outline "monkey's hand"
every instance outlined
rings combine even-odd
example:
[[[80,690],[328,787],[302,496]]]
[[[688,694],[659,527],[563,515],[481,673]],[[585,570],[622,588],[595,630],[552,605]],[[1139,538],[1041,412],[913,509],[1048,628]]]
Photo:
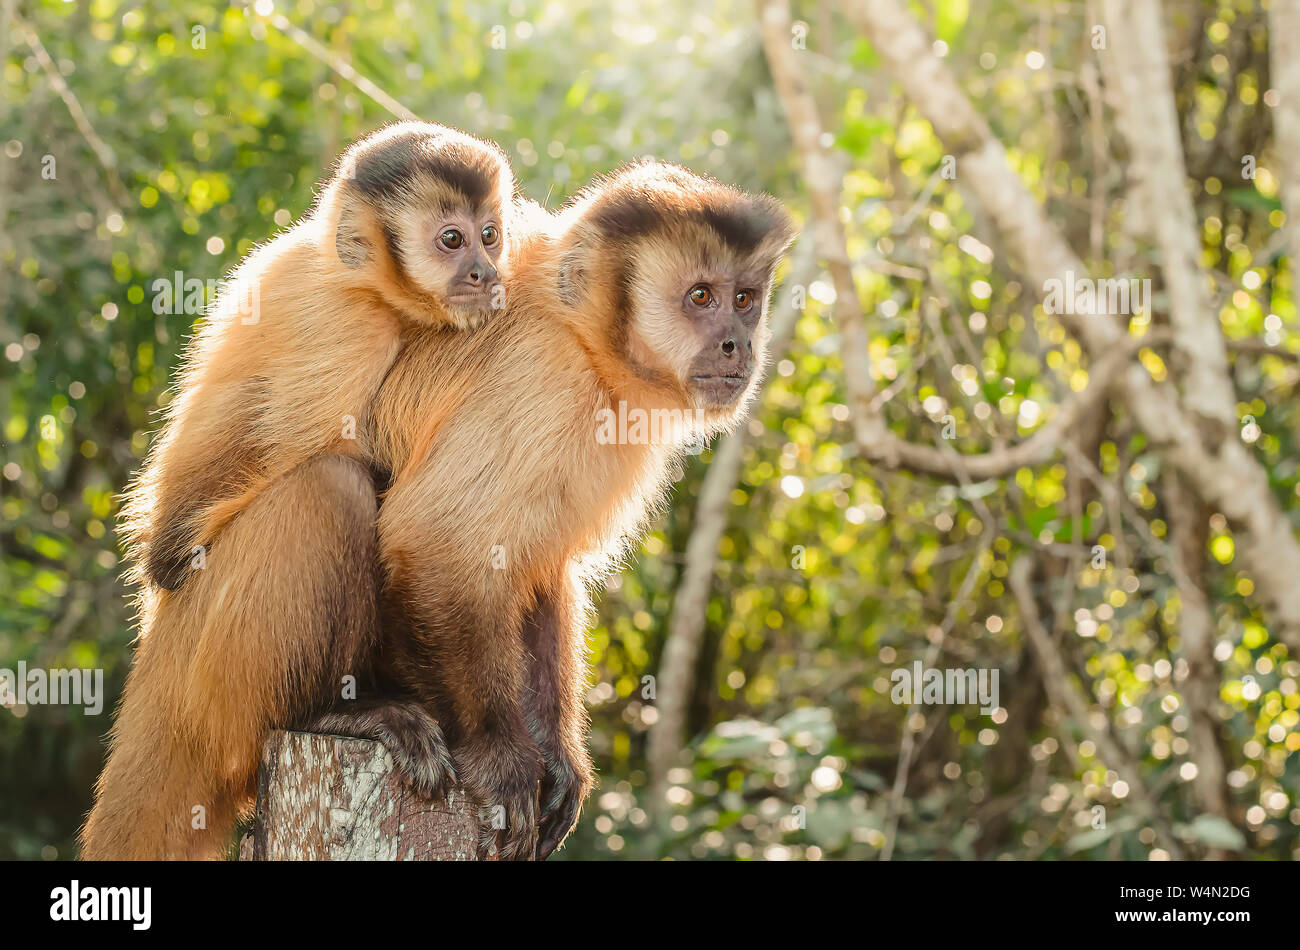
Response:
[[[480,859],[531,860],[535,858],[538,836],[538,787],[542,769],[541,758],[531,741],[511,742],[501,737],[472,735],[455,751],[458,773],[464,786],[481,805],[479,851]]]
[[[544,765],[540,791],[541,808],[537,860],[545,860],[556,850],[575,825],[580,808],[594,782],[592,765],[585,749],[568,751],[543,744],[541,748]]]
[[[422,798],[433,799],[444,797],[456,779],[452,758],[440,725],[421,704],[412,700],[358,700],[338,707],[314,719],[305,726],[306,731],[369,739],[382,743],[390,753],[402,777]]]

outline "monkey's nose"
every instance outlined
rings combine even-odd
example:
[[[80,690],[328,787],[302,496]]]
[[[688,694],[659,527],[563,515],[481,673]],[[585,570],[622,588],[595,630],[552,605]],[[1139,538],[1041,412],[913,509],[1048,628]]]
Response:
[[[497,270],[490,262],[479,259],[472,263],[466,274],[466,282],[475,287],[492,283],[497,278]]]
[[[724,355],[729,357],[733,355],[736,349],[736,341],[732,338],[728,338],[722,342],[721,347]]]

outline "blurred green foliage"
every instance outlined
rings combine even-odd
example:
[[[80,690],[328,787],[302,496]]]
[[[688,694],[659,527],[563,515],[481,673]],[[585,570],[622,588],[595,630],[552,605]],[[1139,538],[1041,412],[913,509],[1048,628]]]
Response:
[[[1045,544],[1107,550],[1105,567],[1070,561],[1043,593],[1044,612],[1066,632],[1066,654],[1097,715],[1116,729],[1191,850],[1287,859],[1300,853],[1300,665],[1269,634],[1220,516],[1206,550],[1222,680],[1219,701],[1234,821],[1198,814],[1187,780],[1188,722],[1179,700],[1178,595],[1154,539],[1167,535],[1158,457],[1117,409],[1099,440],[1096,465],[1132,510],[1105,509],[1056,462],[962,489],[871,467],[854,457],[829,282],[813,281],[790,351],[779,355],[755,418],[719,557],[702,659],[691,692],[689,748],[671,779],[672,823],[657,831],[646,816],[645,736],[655,717],[641,679],[657,670],[704,463],[692,462],[638,558],[608,585],[591,638],[593,745],[602,781],[562,857],[878,857],[896,820],[895,857],[1147,858],[1155,837],[1077,726],[1050,708],[1005,580],[1014,557]],[[214,280],[310,206],[314,185],[346,143],[390,117],[355,84],[268,20],[271,5],[50,0],[17,4],[114,161],[99,158],[20,30],[3,39],[0,155],[0,424],[0,665],[103,667],[112,698],[121,690],[133,634],[113,526],[118,493],[138,466],[194,315],[154,313],[153,282],[174,273]],[[551,207],[616,163],[649,153],[804,207],[804,191],[747,1],[620,0],[403,3],[297,0],[274,8],[415,113],[500,141],[527,193]],[[956,183],[939,175],[945,149],[883,73],[870,47],[829,2],[802,4],[813,89],[846,171],[844,208],[879,386],[897,385],[886,413],[897,432],[928,443],[951,414],[959,451],[974,452],[1024,435],[1087,376],[1079,348],[1048,318]],[[920,13],[1021,174],[1097,273],[1152,273],[1150,250],[1127,241],[1111,145],[1088,135],[1087,18],[1051,16],[1047,5],[941,0]],[[1170,29],[1183,54],[1175,76],[1207,267],[1214,271],[1227,335],[1296,346],[1295,296],[1275,250],[1279,182],[1269,173],[1265,15],[1247,0],[1179,5]],[[99,767],[109,718],[55,705],[0,710],[0,857],[68,858]],[[1254,355],[1234,361],[1242,414],[1258,422],[1256,446],[1293,521],[1299,516],[1294,363]],[[1002,670],[1002,717],[970,707],[908,709],[890,702],[890,671],[920,659],[950,609],[954,619],[941,664]],[[891,799],[907,717],[920,717],[904,795]],[[1238,156],[1260,155],[1260,176],[1242,181]],[[1143,363],[1162,376],[1160,357],[1146,350]],[[969,572],[971,596],[952,603]],[[1100,195],[1100,244],[1091,226]]]

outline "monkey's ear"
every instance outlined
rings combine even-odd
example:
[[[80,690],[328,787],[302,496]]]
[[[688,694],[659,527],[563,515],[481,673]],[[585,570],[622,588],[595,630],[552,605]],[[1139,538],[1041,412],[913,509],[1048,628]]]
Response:
[[[770,255],[774,266],[789,249],[798,237],[800,232],[789,212],[780,201],[769,195],[763,194],[754,197],[758,212],[766,221],[766,235],[762,243],[765,255]]]
[[[557,295],[563,304],[570,307],[578,307],[587,295],[587,252],[582,244],[578,243],[562,254],[557,275]]]
[[[363,232],[363,223],[365,219],[365,206],[362,200],[345,187],[339,197],[339,210],[335,236],[335,248],[340,260],[350,268],[361,268],[371,259],[371,244]]]

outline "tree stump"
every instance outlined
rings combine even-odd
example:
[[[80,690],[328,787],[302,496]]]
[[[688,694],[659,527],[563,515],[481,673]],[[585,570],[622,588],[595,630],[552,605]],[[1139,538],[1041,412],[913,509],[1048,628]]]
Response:
[[[256,822],[253,832],[241,842],[240,860],[475,860],[478,829],[477,809],[463,792],[455,789],[445,800],[431,801],[419,797],[402,781],[387,750],[375,741],[295,732],[274,731],[263,748],[258,777]]]

